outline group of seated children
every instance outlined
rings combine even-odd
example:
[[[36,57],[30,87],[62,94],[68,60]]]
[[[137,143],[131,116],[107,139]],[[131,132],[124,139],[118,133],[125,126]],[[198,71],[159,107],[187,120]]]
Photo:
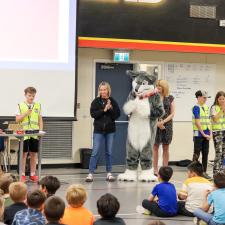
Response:
[[[48,220],[47,214],[44,211],[44,207],[47,203],[52,204],[45,200],[54,195],[59,188],[60,184],[59,180],[55,177],[51,176],[47,176],[43,178],[40,182],[40,189],[35,190],[30,192],[28,192],[26,183],[20,182],[16,182],[11,174],[5,174],[0,177],[0,188],[3,192],[0,198],[1,205],[0,216],[2,224],[25,225],[32,224],[46,224]],[[52,202],[56,201],[53,196]],[[65,203],[64,206],[65,209]]]
[[[171,167],[161,167],[158,174],[159,182],[153,189],[149,199],[143,200],[142,205],[147,212],[144,213],[153,214],[159,217],[172,217],[178,215],[193,217],[197,217],[193,220],[198,224],[202,221],[210,225],[225,225],[225,173],[221,172],[214,175],[214,185],[208,180],[203,177],[203,168],[201,163],[197,162],[193,162],[188,166],[188,170],[187,174],[188,178],[184,182],[181,190],[177,195],[175,187],[172,183],[169,182],[173,174],[173,171]],[[178,198],[181,201],[177,201]]]
[[[98,211],[101,216],[101,219],[95,221],[93,214],[83,206],[87,198],[87,193],[83,186],[78,184],[74,184],[69,187],[66,192],[66,198],[68,205],[66,208],[65,203],[60,197],[55,196],[56,191],[60,188],[60,182],[55,176],[45,176],[40,182],[40,188],[32,191],[28,191],[26,183],[14,181],[10,174],[4,174],[0,179],[0,188],[4,192],[0,198],[0,225],[6,224],[9,225],[46,225],[44,224],[53,225],[59,224],[74,225],[108,225],[112,224],[119,225],[125,225],[125,222],[121,219],[116,217],[120,207],[119,201],[112,194],[104,194],[97,202]]]
[[[9,174],[4,174],[0,179],[0,188],[3,192],[0,198],[0,224],[15,225],[25,225],[36,224],[43,225],[45,224],[54,225],[58,224],[75,225],[125,225],[123,219],[116,217],[120,207],[120,203],[116,197],[108,193],[100,197],[97,203],[97,208],[101,218],[96,220],[91,212],[83,206],[87,198],[87,194],[85,189],[82,185],[76,184],[70,185],[66,192],[67,208],[65,202],[59,197],[55,196],[56,191],[60,188],[60,182],[56,177],[50,176],[44,177],[40,182],[40,188],[29,192],[25,183],[19,182],[15,182],[13,177]],[[142,205],[148,214],[152,214],[159,217],[172,217],[179,215],[194,217],[197,225],[202,221],[210,225],[220,225],[225,224],[225,173],[218,173],[214,175],[214,185],[209,181],[203,177],[203,166],[198,162],[193,162],[188,167],[187,178],[184,182],[181,190],[177,193],[174,185],[169,182],[173,174],[172,167],[161,167],[158,174],[159,182],[153,189],[149,199],[143,200]],[[151,224],[164,224],[159,221],[155,221]]]

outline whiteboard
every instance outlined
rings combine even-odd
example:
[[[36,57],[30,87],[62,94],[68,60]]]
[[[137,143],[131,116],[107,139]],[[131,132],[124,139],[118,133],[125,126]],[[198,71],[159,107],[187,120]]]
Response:
[[[207,105],[211,106],[214,100],[215,92],[215,85],[216,65],[212,64],[207,64],[185,63],[179,63],[169,62],[164,64],[164,79],[168,81],[171,95],[173,95],[175,99],[175,114],[174,121],[192,121],[192,108],[196,103],[195,92],[198,90],[206,90],[211,97],[211,98],[207,100]]]

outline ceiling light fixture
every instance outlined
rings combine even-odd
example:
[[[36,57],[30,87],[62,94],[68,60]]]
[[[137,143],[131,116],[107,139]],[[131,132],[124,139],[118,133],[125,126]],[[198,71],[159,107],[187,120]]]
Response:
[[[126,0],[124,1],[131,2],[144,3],[152,3],[152,4],[161,2],[163,0]]]

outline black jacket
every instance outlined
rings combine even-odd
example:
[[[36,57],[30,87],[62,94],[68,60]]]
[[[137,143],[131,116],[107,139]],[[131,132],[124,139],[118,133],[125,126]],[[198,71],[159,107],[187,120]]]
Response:
[[[105,106],[107,102],[108,101],[100,98],[101,97],[96,97],[91,104],[90,113],[92,118],[94,118],[94,133],[110,133],[115,132],[116,128],[115,127],[115,121],[120,115],[120,110],[118,105],[116,101],[111,97],[109,98],[111,102],[113,108],[105,112],[104,111]]]
[[[116,217],[117,218],[107,219],[103,219],[103,218],[98,220],[94,222],[94,225],[125,225],[125,223],[123,219]]]
[[[21,202],[22,203],[15,203],[5,208],[4,215],[4,223],[10,225],[12,224],[15,214],[20,211],[27,208],[26,204]]]

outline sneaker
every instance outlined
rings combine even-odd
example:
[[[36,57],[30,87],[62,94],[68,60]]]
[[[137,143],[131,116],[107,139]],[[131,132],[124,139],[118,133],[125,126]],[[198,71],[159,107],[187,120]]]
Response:
[[[22,175],[21,180],[21,182],[25,183],[26,181],[26,176],[24,175]]]
[[[199,225],[200,220],[196,217],[194,217],[193,221],[195,225]]]
[[[39,177],[35,175],[31,176],[30,175],[30,180],[31,182],[35,182],[35,183],[39,181]]]
[[[93,182],[93,175],[90,173],[89,173],[85,180],[85,181],[91,183],[89,182]]]
[[[203,174],[203,177],[209,180],[213,180],[212,179],[205,171]]]
[[[114,182],[115,181],[115,177],[110,173],[107,173],[106,181],[110,182]]]
[[[154,172],[154,176],[157,177],[158,177],[158,172]]]
[[[139,214],[147,215],[151,215],[151,212],[148,210],[144,208],[140,205],[139,204],[136,208],[136,212]]]
[[[195,216],[193,221],[195,225],[207,225],[207,223],[203,221],[196,217]]]

